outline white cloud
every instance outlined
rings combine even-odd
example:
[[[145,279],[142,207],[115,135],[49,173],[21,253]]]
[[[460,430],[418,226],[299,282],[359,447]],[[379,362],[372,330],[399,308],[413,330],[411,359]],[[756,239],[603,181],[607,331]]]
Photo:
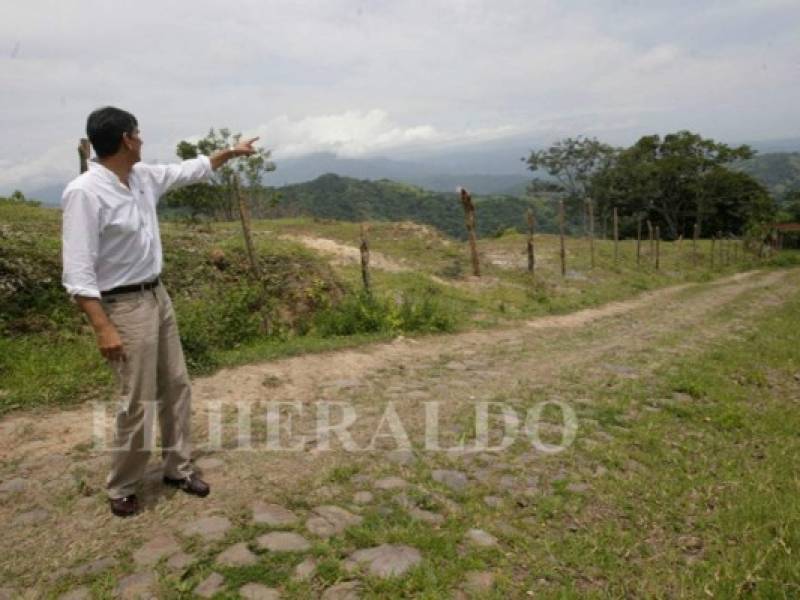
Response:
[[[0,190],[27,189],[33,189],[58,182],[66,183],[76,175],[79,163],[76,144],[70,153],[69,146],[66,142],[61,146],[55,146],[47,150],[40,155],[26,160],[17,162],[7,159],[0,160]],[[72,168],[68,167],[69,163],[72,163]]]
[[[266,146],[272,148],[275,156],[283,158],[328,151],[343,157],[355,157],[423,145],[442,145],[496,138],[515,133],[512,127],[504,126],[488,129],[446,132],[428,124],[403,126],[392,119],[386,110],[374,109],[368,111],[350,110],[342,113],[308,117],[296,120],[284,115],[276,118],[257,128],[255,132]]]
[[[284,157],[321,150],[354,157],[405,147],[437,147],[528,132],[628,136],[685,127],[728,140],[799,136],[796,108],[800,101],[797,42],[800,7],[795,0],[701,0],[690,4],[671,2],[606,3],[545,0],[346,0],[313,1],[241,0],[227,9],[210,0],[180,3],[86,0],[80,3],[7,3],[0,26],[0,186],[23,186],[29,181],[55,181],[74,170],[74,148],[88,113],[99,105],[116,104],[135,112],[143,129],[146,157],[171,158],[178,140],[203,134],[211,127],[262,133],[265,145]]]

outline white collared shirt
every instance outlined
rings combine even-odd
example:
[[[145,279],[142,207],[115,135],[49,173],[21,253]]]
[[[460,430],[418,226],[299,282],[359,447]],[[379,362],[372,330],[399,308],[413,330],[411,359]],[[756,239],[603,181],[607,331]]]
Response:
[[[160,197],[172,188],[201,181],[213,173],[209,157],[202,156],[171,165],[159,165],[135,164],[129,176],[129,188],[122,184],[116,174],[99,163],[93,161],[89,163],[89,170],[70,182],[62,195],[63,221],[62,243],[63,273],[62,281],[68,294],[100,298],[100,292],[120,286],[151,281],[161,274],[162,266],[162,251],[156,205]]]

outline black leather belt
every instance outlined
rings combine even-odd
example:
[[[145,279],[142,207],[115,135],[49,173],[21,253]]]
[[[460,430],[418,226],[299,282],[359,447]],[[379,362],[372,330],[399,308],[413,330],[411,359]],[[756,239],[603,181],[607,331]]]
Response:
[[[119,294],[137,292],[153,289],[158,286],[160,282],[160,278],[158,276],[157,278],[149,282],[119,286],[107,291],[101,291],[101,297],[106,297]]]

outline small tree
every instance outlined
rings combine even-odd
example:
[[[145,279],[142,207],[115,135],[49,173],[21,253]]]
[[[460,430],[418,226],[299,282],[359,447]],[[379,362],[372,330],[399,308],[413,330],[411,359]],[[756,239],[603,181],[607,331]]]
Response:
[[[208,183],[196,183],[173,190],[166,195],[164,199],[165,206],[187,210],[192,220],[197,220],[200,215],[211,217],[221,216],[225,202],[224,190],[220,186]],[[181,141],[176,148],[176,154],[182,161],[198,157],[198,149],[196,145],[186,141]]]
[[[210,183],[197,184],[171,192],[167,197],[167,205],[185,207],[192,211],[192,215],[205,214],[220,216],[226,220],[234,220],[239,212],[239,199],[235,175],[238,175],[251,194],[261,192],[263,178],[267,173],[275,170],[275,165],[270,159],[272,152],[259,148],[255,154],[230,161],[213,173]],[[235,145],[242,137],[241,133],[233,134],[226,127],[216,130],[212,128],[207,135],[195,144],[187,141],[181,141],[176,148],[176,153],[180,159],[194,158],[199,155],[210,155],[215,152]]]
[[[579,137],[575,138],[566,138],[556,142],[546,150],[532,151],[525,161],[531,171],[544,171],[556,179],[566,195],[570,212],[575,214],[583,208],[591,180],[591,176],[604,167],[612,160],[616,153],[614,148],[593,138]]]

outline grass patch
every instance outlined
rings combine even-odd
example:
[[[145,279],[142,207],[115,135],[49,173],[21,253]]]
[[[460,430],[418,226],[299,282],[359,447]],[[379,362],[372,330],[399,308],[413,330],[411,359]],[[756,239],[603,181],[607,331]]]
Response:
[[[579,514],[580,527],[566,534],[552,497],[537,505],[537,515],[556,520],[540,542],[548,548],[554,566],[542,572],[537,567],[546,560],[537,549],[527,566],[545,576],[545,583],[531,577],[525,584],[543,598],[624,597],[796,597],[800,591],[800,566],[795,557],[800,548],[800,509],[795,500],[800,489],[795,475],[797,454],[800,450],[800,415],[795,407],[800,390],[800,349],[794,333],[800,325],[800,295],[751,327],[758,332],[745,340],[721,342],[698,356],[688,356],[662,368],[653,380],[621,391],[598,392],[586,414],[603,426],[617,425],[621,407],[651,405],[659,407],[615,430],[615,440],[605,449],[604,460],[612,476],[595,483],[596,497]],[[629,466],[632,459],[640,468]]]
[[[165,280],[176,307],[187,362],[193,375],[210,373],[219,367],[358,345],[405,333],[413,335],[491,326],[540,315],[564,313],[631,296],[644,290],[685,281],[703,281],[755,266],[749,257],[734,265],[710,267],[709,244],[701,240],[695,265],[688,244],[662,243],[662,269],[656,272],[646,249],[638,267],[631,240],[622,241],[619,261],[614,263],[612,242],[596,240],[596,268],[590,269],[587,240],[576,238],[567,239],[568,273],[563,279],[558,272],[558,239],[551,235],[536,236],[537,262],[535,277],[524,271],[525,236],[514,233],[479,240],[483,278],[472,278],[464,271],[469,263],[466,245],[427,226],[410,223],[377,222],[369,224],[370,247],[405,270],[372,269],[373,296],[362,293],[358,265],[340,261],[330,262],[328,256],[309,249],[290,237],[300,235],[324,238],[357,248],[359,223],[302,218],[254,221],[253,230],[263,280],[253,282],[243,249],[238,223],[209,223],[197,226],[164,221]],[[110,395],[111,377],[94,347],[94,338],[77,309],[67,300],[60,283],[60,210],[0,201],[0,401],[0,413],[39,406],[62,405]],[[785,252],[772,258],[766,266],[795,265],[798,253]]]

